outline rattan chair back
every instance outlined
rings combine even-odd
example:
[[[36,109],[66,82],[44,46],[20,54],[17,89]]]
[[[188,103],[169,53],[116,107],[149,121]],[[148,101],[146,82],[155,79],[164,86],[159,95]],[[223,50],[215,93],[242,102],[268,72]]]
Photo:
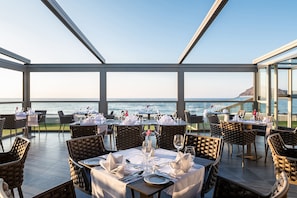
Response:
[[[295,130],[294,129],[285,127],[278,127],[278,129],[274,129],[270,130],[270,134],[269,132],[268,135],[265,136],[265,140],[266,140],[268,136],[275,133],[279,133],[283,141],[286,146],[290,146],[294,149],[297,144],[297,133],[293,131]],[[267,140],[265,143],[265,161],[266,163],[268,153],[268,149]]]
[[[34,196],[33,198],[76,198],[76,196],[72,180],[71,180],[64,183],[54,187],[46,191]]]
[[[223,139],[223,142],[229,144],[233,145],[233,144],[242,146],[243,153],[242,158],[242,167],[244,167],[244,152],[245,154],[244,147],[246,145],[252,144],[255,146],[254,147],[256,158],[257,160],[256,142],[255,144],[256,136],[256,132],[252,130],[244,130],[243,128],[243,124],[238,122],[228,122],[222,121],[221,123]]]
[[[24,119],[16,120],[15,114],[1,114],[0,117],[5,118],[6,118],[3,128],[3,129],[7,129],[10,130],[10,136],[11,134],[13,129],[15,130],[15,134],[17,133],[17,129],[24,128],[26,127],[27,119]]]
[[[72,124],[74,125],[70,125],[70,128],[71,138],[76,138],[86,136],[96,135],[97,133],[97,125],[78,125]]]
[[[216,159],[221,157],[222,151],[222,139],[220,138],[205,136],[190,134],[186,134],[185,137],[185,146],[193,146],[195,147],[196,157],[200,157],[205,158],[212,160],[216,160]]]
[[[6,118],[0,118],[0,144],[3,151],[4,153],[4,149],[2,141],[3,131],[3,129]]]
[[[98,156],[108,153],[109,152],[105,149],[104,144],[103,137],[100,135],[91,135],[93,136],[88,136],[80,137],[72,139],[66,141],[67,146],[69,155],[76,163],[80,160],[82,160]]]
[[[212,190],[214,187],[216,183],[217,178],[219,171],[219,166],[221,158],[220,155],[211,166],[205,178],[206,178],[203,183],[202,189],[201,192],[201,197],[203,198],[205,194]]]
[[[217,115],[215,114],[208,114],[207,116],[209,123],[213,123],[218,124],[220,123],[220,121]]]
[[[105,154],[109,153],[107,152],[109,151],[105,150],[103,138],[101,135],[94,135],[92,136],[87,136],[71,139],[66,141],[67,146],[69,155],[69,159],[68,160],[70,168],[70,176],[73,181],[75,187],[86,193],[91,194],[91,188],[90,173],[84,168],[80,165],[79,166],[78,161],[90,158],[99,156]]]
[[[20,137],[16,137],[13,145],[10,151],[4,153],[0,153],[0,178],[3,178],[5,182],[6,181],[10,188],[12,193],[14,188],[18,188],[19,196],[23,198],[23,195],[21,187],[23,182],[24,172],[24,166],[25,162],[29,149],[30,145],[30,141],[27,139]]]
[[[173,144],[174,135],[179,134],[184,135],[186,131],[186,125],[159,125],[159,130],[157,138],[157,144],[159,148],[167,149],[170,150],[174,150],[175,148]]]
[[[116,146],[117,150],[123,150],[135,147],[141,146],[144,139],[144,137],[142,134],[142,129],[143,131],[142,125],[117,125],[115,126],[116,130]]]
[[[289,179],[289,183],[296,185],[297,185],[297,149],[293,149],[287,148],[279,133],[276,133],[271,135],[267,137],[267,142],[271,151],[274,164],[274,171],[276,175],[278,178],[282,171],[284,171],[287,175]]]
[[[39,127],[40,129],[40,124],[43,124],[46,130],[47,130],[46,122],[46,118],[47,110],[35,110],[35,113],[39,114],[38,115],[38,119]]]

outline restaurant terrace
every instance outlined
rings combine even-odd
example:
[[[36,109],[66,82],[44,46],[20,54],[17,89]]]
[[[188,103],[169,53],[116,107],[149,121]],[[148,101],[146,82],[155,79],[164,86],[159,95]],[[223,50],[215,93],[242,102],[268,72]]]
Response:
[[[207,53],[212,55],[214,61],[203,59],[203,50],[207,44],[205,37],[215,34],[220,35],[220,29],[228,17],[228,11],[238,3],[231,0],[218,0],[203,2],[192,1],[176,10],[167,2],[159,6],[168,8],[168,25],[164,20],[164,15],[157,17],[159,9],[150,10],[156,24],[161,21],[168,26],[168,32],[159,28],[147,34],[139,30],[150,31],[143,14],[134,9],[139,5],[134,1],[128,1],[127,13],[133,10],[142,17],[125,19],[120,6],[113,10],[106,1],[90,2],[73,2],[50,0],[25,2],[32,7],[28,12],[37,13],[27,24],[10,24],[12,27],[3,27],[3,31],[12,29],[16,40],[0,45],[0,78],[7,79],[0,86],[5,91],[0,96],[0,115],[15,114],[20,111],[47,110],[44,120],[28,127],[28,120],[25,128],[17,128],[15,133],[9,128],[3,128],[2,142],[6,151],[10,150],[17,138],[23,135],[30,140],[31,145],[25,165],[22,189],[24,197],[32,197],[46,190],[70,179],[67,148],[66,141],[74,139],[71,126],[74,121],[80,123],[94,112],[99,113],[106,118],[111,115],[113,120],[122,120],[129,116],[135,115],[140,123],[150,120],[159,121],[162,115],[172,117],[180,126],[184,121],[186,128],[183,132],[211,137],[212,133],[212,125],[206,114],[216,114],[221,121],[232,119],[238,115],[239,110],[245,110],[245,120],[255,121],[253,111],[257,112],[262,121],[269,118],[269,129],[274,130],[283,129],[292,132],[297,126],[297,88],[296,52],[297,42],[293,36],[290,41],[284,40],[274,48],[264,48],[262,53],[254,57],[252,61],[243,63],[220,63],[219,58],[223,56],[223,48],[210,43],[214,50]],[[254,139],[260,159],[255,161],[233,156],[229,158],[229,149],[223,147],[219,175],[267,193],[275,181],[274,168],[275,164],[272,160],[270,151],[266,162],[267,147],[265,132],[260,135],[262,128],[256,127],[258,134]],[[118,135],[106,128],[103,139],[105,148],[109,150],[120,150],[115,138],[119,135],[118,123],[112,122],[112,130],[118,131]],[[14,2],[7,5],[7,9],[15,9],[22,14],[26,13],[21,10],[23,2]],[[186,116],[187,111],[203,118],[201,122],[190,122]],[[152,130],[157,132],[158,124],[154,123],[143,124],[142,131]],[[59,111],[67,115],[79,115],[68,122],[62,123]],[[193,16],[191,7],[199,5],[199,14],[195,15],[196,19],[186,17]],[[86,193],[76,189],[77,197],[91,197],[92,192]],[[297,189],[291,182],[288,197],[293,197]],[[5,16],[8,21],[21,20],[22,16]],[[108,12],[114,12],[119,21],[106,17]],[[205,193],[205,198],[214,196],[214,185],[210,192]],[[174,32],[180,28],[186,28],[181,35]],[[260,41],[254,41],[256,49],[263,45]],[[131,27],[127,20],[134,21],[137,25]],[[231,91],[233,97],[225,96],[224,92]],[[180,12],[180,19],[171,18]],[[222,35],[219,39],[223,40],[229,35]],[[170,47],[178,51],[166,49],[166,44]],[[202,93],[208,88],[210,95]],[[14,197],[20,196],[15,189]],[[214,93],[223,94],[213,98]],[[55,160],[62,156],[61,163]],[[192,28],[183,25],[188,22]],[[90,28],[84,24],[94,24]],[[161,2],[153,1],[154,6]],[[120,34],[119,29],[127,30]],[[250,35],[254,31],[250,26]],[[81,50],[72,51],[73,47]],[[232,78],[240,80],[235,83]],[[140,46],[146,46],[144,51]],[[241,40],[250,40],[245,37]],[[35,60],[31,59],[31,53]],[[202,62],[197,61],[201,57]],[[33,47],[31,52],[29,46]]]

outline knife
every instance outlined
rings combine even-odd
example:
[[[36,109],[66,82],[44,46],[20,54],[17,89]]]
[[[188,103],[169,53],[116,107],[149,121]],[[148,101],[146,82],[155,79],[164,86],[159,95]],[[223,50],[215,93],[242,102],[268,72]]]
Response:
[[[130,181],[130,180],[138,177],[141,176],[144,171],[142,170],[140,171],[138,171],[131,174],[127,176],[120,179],[121,181],[126,182]]]

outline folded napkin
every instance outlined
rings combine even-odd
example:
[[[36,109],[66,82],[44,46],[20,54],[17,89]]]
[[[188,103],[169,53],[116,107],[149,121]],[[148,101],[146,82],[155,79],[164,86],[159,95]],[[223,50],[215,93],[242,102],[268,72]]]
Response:
[[[123,124],[127,125],[131,125],[136,124],[137,120],[138,122],[138,117],[133,115],[131,116],[126,116],[124,122],[123,120]]]
[[[159,123],[162,124],[175,124],[175,122],[172,118],[172,117],[167,115],[163,115],[159,120]]]
[[[177,176],[185,173],[189,171],[189,169],[194,165],[193,160],[190,154],[188,153],[185,154],[181,152],[178,152],[178,153],[175,160],[171,162],[170,161],[170,166],[172,170],[172,175]]]
[[[80,124],[83,125],[90,125],[95,124],[95,120],[92,118],[87,118],[83,120],[82,120]]]
[[[101,167],[102,167],[107,171],[115,175],[119,178],[123,178],[125,173],[125,171],[124,173],[125,167],[123,161],[123,157],[122,155],[117,157],[115,156],[111,153],[109,153],[106,159],[107,160],[101,160],[100,163]]]
[[[96,121],[104,121],[107,119],[101,114],[97,114],[94,119]]]

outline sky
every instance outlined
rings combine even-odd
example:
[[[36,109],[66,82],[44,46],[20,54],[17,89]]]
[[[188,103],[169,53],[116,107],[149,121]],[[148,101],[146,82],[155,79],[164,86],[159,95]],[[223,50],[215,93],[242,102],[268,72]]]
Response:
[[[190,40],[211,6],[215,0],[127,0],[123,1],[117,0],[98,0],[94,1],[76,0],[56,0],[60,5],[106,60],[106,63],[177,63],[179,57]],[[254,59],[297,39],[296,13],[297,0],[229,0],[219,15],[183,63],[251,63]],[[48,9],[41,1],[35,0],[20,1],[16,0],[0,1],[0,24],[1,30],[0,35],[0,47],[21,55],[31,60],[31,63],[100,63],[62,24]],[[2,80],[7,77],[2,69]],[[251,86],[247,81],[246,89]]]

